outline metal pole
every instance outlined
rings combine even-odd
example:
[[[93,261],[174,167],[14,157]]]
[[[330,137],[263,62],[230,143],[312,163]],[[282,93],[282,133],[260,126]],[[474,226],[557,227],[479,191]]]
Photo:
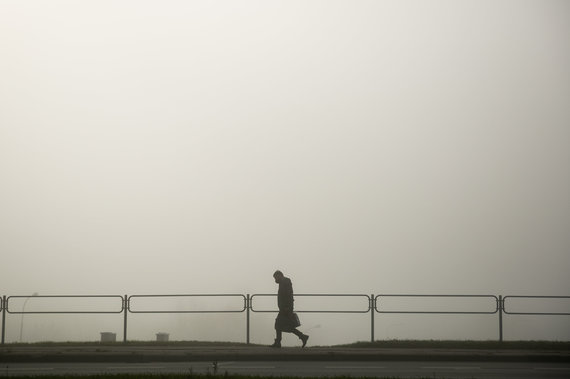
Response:
[[[123,342],[127,342],[127,323],[128,305],[128,297],[126,294],[124,297],[124,333]]]
[[[247,294],[246,297],[246,342],[249,346],[250,342],[250,306],[251,308],[250,301],[250,294]]]
[[[500,294],[499,297],[499,301],[498,299],[499,305],[498,303],[499,321],[499,341],[502,342],[503,342],[503,309],[504,309],[502,296]]]
[[[374,321],[375,305],[375,301],[374,294],[371,294],[370,301],[371,322],[371,342],[374,342],[374,334],[375,336],[374,329]]]
[[[5,327],[6,313],[6,309],[7,305],[6,296],[4,295],[1,300],[2,302],[2,323],[1,342],[3,346],[5,343]]]
[[[24,320],[25,310],[27,304],[31,297],[33,297],[38,296],[38,294],[39,293],[35,292],[29,297],[27,297],[23,304],[21,317],[20,324],[20,329],[19,342],[22,343],[23,327]]]

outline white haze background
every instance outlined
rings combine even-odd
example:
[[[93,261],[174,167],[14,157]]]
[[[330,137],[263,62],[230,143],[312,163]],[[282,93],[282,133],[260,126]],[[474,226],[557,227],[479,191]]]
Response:
[[[244,293],[275,293],[272,272],[279,268],[292,279],[296,293],[384,293],[530,295],[570,295],[570,2],[549,0],[401,1],[0,1],[0,295]],[[152,339],[157,331],[171,332],[171,339],[245,340],[245,315],[130,315],[129,338]],[[381,316],[377,317],[376,338],[497,338],[497,316]],[[27,315],[23,340],[97,340],[99,331],[113,331],[122,337],[122,316],[49,316]],[[369,315],[306,315],[301,317],[314,345],[370,339]],[[570,339],[568,317],[511,317],[505,320],[506,339]],[[252,342],[271,342],[273,314],[253,314]],[[19,340],[20,315],[7,315],[8,341]]]

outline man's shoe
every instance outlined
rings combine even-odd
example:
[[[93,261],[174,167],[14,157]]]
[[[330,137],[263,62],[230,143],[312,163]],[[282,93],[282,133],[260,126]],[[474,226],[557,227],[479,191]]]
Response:
[[[280,341],[275,340],[275,342],[269,347],[276,348],[281,348],[281,344]]]
[[[302,343],[302,344],[303,349],[306,345],[309,338],[309,336],[308,335],[304,335],[301,337]]]

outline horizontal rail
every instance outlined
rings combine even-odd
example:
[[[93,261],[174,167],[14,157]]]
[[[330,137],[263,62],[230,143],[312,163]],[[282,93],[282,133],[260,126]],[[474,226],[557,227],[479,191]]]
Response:
[[[119,295],[35,295],[33,296],[10,296],[6,298],[6,305],[5,303],[6,312],[10,314],[118,314],[124,311],[123,297]],[[39,299],[45,298],[54,299],[83,299],[100,298],[119,299],[121,302],[121,309],[114,311],[67,311],[63,310],[47,311],[26,311],[24,310],[20,311],[10,310],[10,299],[33,299]]]
[[[499,299],[497,296],[493,295],[428,295],[406,294],[383,294],[375,296],[374,307],[376,312],[386,314],[494,314],[498,312],[500,308]],[[495,310],[491,311],[419,311],[421,310],[407,311],[400,310],[392,311],[384,311],[379,309],[378,306],[380,302],[379,299],[384,297],[394,297],[417,298],[483,298],[494,299],[495,303]]]
[[[362,297],[366,298],[366,309],[360,310],[301,310],[295,309],[295,312],[302,313],[366,313],[370,312],[370,296],[365,294],[295,294],[294,296],[295,298],[300,297]],[[279,311],[277,309],[267,310],[258,310],[254,309],[253,301],[254,297],[277,297],[277,294],[255,294],[250,296],[250,308],[252,312],[263,313],[275,313]]]
[[[570,313],[566,312],[512,312],[508,311],[507,307],[506,307],[508,299],[570,299],[570,296],[505,296],[503,299],[503,311],[505,314],[516,315],[551,315],[555,316],[560,315],[570,315]]]
[[[52,295],[2,296],[0,303],[0,312],[2,316],[1,342],[5,344],[6,326],[8,314],[21,314],[20,331],[23,327],[24,314],[123,314],[123,342],[127,341],[128,313],[226,313],[246,313],[246,340],[249,345],[250,331],[250,312],[269,313],[277,313],[276,301],[266,309],[255,309],[254,300],[263,297],[276,299],[277,293],[248,295],[238,294],[206,294],[130,295]],[[375,314],[494,314],[498,313],[499,329],[499,340],[503,341],[503,316],[507,314],[514,315],[544,315],[549,316],[570,315],[567,311],[556,312],[548,311],[550,304],[547,299],[570,300],[570,296],[510,296],[478,295],[438,294],[434,295],[416,294],[382,294],[378,295],[356,294],[295,294],[294,298],[322,298],[314,303],[311,310],[304,300],[296,311],[302,313],[318,313],[361,314],[370,313],[370,321],[371,341],[374,341]],[[211,302],[192,301],[176,302],[177,306],[186,306],[189,310],[171,309],[160,309],[161,305],[167,308],[168,301],[159,300],[166,298],[223,298],[233,298],[235,309],[231,309],[227,303],[221,302],[225,309],[203,309],[204,305],[215,307]],[[408,298],[427,299],[416,303],[415,307],[410,302],[402,309],[384,310],[387,298]],[[538,311],[533,311],[527,302],[521,301],[520,307],[528,311],[510,311],[511,303],[517,299],[542,299],[531,304]],[[118,299],[121,305],[115,310],[61,310],[62,305],[70,309],[109,309],[110,301],[90,301],[90,299]],[[467,311],[461,310],[484,306],[493,301],[494,307],[487,311]],[[342,298],[357,298],[340,304],[346,304],[345,309],[326,309],[326,307],[336,308]],[[475,299],[473,298],[486,299],[486,301],[454,302],[455,299]],[[444,308],[441,303],[446,303],[444,299],[453,299],[447,302],[447,306],[458,310],[440,309],[436,307]],[[136,310],[133,304],[140,300],[139,308],[148,308]],[[244,305],[236,306],[236,297]],[[327,298],[336,298],[337,302],[326,301]],[[432,299],[440,299],[439,303],[430,301]],[[59,298],[59,302],[50,301]],[[27,304],[32,310],[26,310]],[[21,308],[21,310],[9,309],[11,308]],[[407,311],[405,307],[412,308]]]
[[[127,304],[127,308],[130,313],[241,313],[247,310],[247,299],[245,295],[241,294],[178,294],[176,295],[132,295],[128,297]],[[188,298],[191,297],[238,297],[243,299],[243,307],[239,309],[233,310],[131,310],[131,303],[132,299],[141,298],[182,298],[184,297]]]

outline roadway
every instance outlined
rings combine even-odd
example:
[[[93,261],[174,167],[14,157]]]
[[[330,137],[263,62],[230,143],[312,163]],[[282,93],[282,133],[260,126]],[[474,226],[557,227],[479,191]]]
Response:
[[[468,362],[545,362],[570,363],[570,349],[530,349],[526,350],[500,349],[420,348],[366,348],[344,347],[310,347],[305,349],[290,347],[275,349],[266,346],[237,344],[150,344],[146,345],[132,344],[95,344],[60,344],[32,345],[8,344],[0,347],[0,368],[6,363],[79,362],[129,362],[133,363],[166,362],[251,361],[373,361],[377,362],[390,361],[413,361],[450,362],[457,361]]]
[[[566,379],[570,377],[570,363],[513,362],[461,362],[391,361],[371,362],[349,361],[223,361],[221,362],[159,362],[137,363],[110,363],[106,362],[92,363],[8,363],[1,366],[0,376],[31,375],[35,376],[48,375],[86,375],[131,374],[167,374],[171,373],[184,374],[230,374],[264,376],[291,376],[295,377],[312,376],[337,376],[342,375],[374,377],[383,378],[388,377],[409,378],[428,377],[452,379],[459,378],[494,379]]]
[[[96,344],[8,344],[0,347],[0,376],[31,375],[78,375],[131,373],[135,374],[156,373],[236,374],[262,376],[332,376],[347,375],[361,377],[394,377],[405,378],[432,377],[437,378],[516,379],[566,379],[570,378],[570,352],[567,348],[518,350],[510,349],[393,348],[315,347],[304,348],[290,347],[275,349],[266,346],[235,344]]]

